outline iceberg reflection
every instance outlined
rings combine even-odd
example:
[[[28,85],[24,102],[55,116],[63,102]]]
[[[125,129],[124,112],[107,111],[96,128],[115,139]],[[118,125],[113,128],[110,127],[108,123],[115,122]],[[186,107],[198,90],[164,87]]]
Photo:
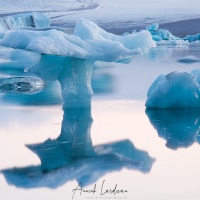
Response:
[[[37,154],[41,161],[41,165],[35,166],[29,166],[22,168],[16,168],[2,170],[1,172],[4,176],[8,184],[15,185],[16,187],[27,188],[45,187],[52,188],[56,188],[72,180],[76,180],[84,186],[92,184],[107,173],[114,171],[118,171],[124,168],[140,171],[147,174],[151,169],[154,162],[154,159],[150,157],[148,153],[135,148],[130,140],[123,140],[100,145],[93,146],[90,133],[91,126],[93,121],[91,115],[91,109],[65,109],[62,124],[61,132],[57,139],[49,139],[42,143],[38,144],[26,145],[30,150]]]
[[[190,146],[195,142],[196,142],[200,143],[199,136],[200,138],[199,130],[200,132],[200,109],[194,108],[186,109],[181,109],[146,109],[146,114],[154,128],[157,130],[159,137],[163,138],[167,141],[166,146],[174,150],[182,147],[186,148]]]

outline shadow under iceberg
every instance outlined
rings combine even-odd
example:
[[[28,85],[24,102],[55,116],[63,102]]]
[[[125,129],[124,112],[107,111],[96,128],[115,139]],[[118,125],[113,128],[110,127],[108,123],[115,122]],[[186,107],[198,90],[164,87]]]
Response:
[[[146,114],[148,117],[152,125],[157,131],[159,136],[167,141],[166,145],[167,147],[175,150],[179,148],[186,148],[190,146],[195,142],[200,143],[200,109],[196,108],[187,109],[185,108],[182,108],[178,109],[146,109]]]
[[[42,143],[38,144],[26,145],[30,150],[37,154],[41,161],[41,165],[35,166],[29,166],[21,168],[14,168],[2,170],[1,172],[4,176],[8,184],[14,185],[21,188],[34,188],[41,187],[56,188],[72,180],[77,180],[77,182],[82,184],[83,187],[93,183],[106,174],[113,171],[118,171],[124,168],[141,171],[143,173],[149,173],[155,160],[156,159],[151,158],[147,152],[137,149],[130,140],[122,140],[100,145],[93,145],[90,133],[91,126],[93,121],[90,109],[64,109],[64,113],[63,118],[61,132],[57,139],[49,139]]]

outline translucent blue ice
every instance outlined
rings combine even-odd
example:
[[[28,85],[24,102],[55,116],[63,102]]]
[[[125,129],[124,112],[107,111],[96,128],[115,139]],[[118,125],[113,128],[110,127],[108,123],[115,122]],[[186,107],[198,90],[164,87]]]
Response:
[[[200,70],[195,70],[190,73],[186,72],[173,72],[169,74],[165,75],[160,75],[153,83],[149,89],[148,94],[147,93],[148,98],[145,104],[147,108],[157,108],[161,109],[172,108],[181,108],[196,107],[200,107],[200,84],[199,80]]]
[[[159,24],[155,23],[156,24],[153,24],[147,27],[146,30],[147,30],[151,33],[153,40],[157,41],[166,40],[176,40],[181,38],[176,37],[169,32],[168,30],[164,29],[159,29]]]
[[[200,39],[200,34],[192,35],[187,35],[187,36],[182,38],[174,36],[169,30],[163,29],[159,29],[159,24],[155,23],[147,27],[146,30],[147,30],[151,33],[152,37],[153,40],[157,42],[157,44],[162,45],[189,45],[191,41],[192,42],[199,41]]]

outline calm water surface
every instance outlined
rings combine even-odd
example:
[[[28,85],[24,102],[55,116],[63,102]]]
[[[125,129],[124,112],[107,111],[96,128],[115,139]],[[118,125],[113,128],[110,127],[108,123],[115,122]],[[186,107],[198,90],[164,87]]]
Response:
[[[62,109],[61,89],[58,81],[49,81],[42,92],[36,94],[32,93],[26,94],[20,91],[17,94],[4,89],[0,96],[0,153],[0,199],[7,200],[22,199],[37,200],[94,199],[120,199],[153,200],[158,199],[183,200],[200,199],[199,181],[200,177],[200,110],[196,109],[158,110],[145,110],[146,95],[149,87],[156,77],[162,73],[166,74],[173,71],[190,71],[200,67],[200,46],[167,46],[161,46],[150,50],[149,54],[134,57],[133,61],[128,64],[98,62],[94,64],[92,79],[92,86],[94,93],[91,109]],[[24,68],[37,63],[40,58],[34,54],[22,51],[16,52],[10,49],[0,47],[0,77],[6,77],[34,75],[23,72]],[[121,191],[117,195],[110,192],[115,189]],[[78,187],[88,191],[72,190]],[[21,57],[26,58],[24,62]]]

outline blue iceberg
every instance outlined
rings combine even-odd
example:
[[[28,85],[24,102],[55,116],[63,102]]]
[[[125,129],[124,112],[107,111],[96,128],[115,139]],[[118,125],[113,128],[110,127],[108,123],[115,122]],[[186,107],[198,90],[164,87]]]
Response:
[[[156,46],[155,42],[153,41],[149,32],[144,30],[138,33],[134,33],[129,35],[122,36],[118,36],[107,32],[102,29],[92,22],[84,19],[80,19],[77,23],[74,30],[74,34],[70,35],[60,31],[54,29],[45,31],[21,30],[15,30],[6,32],[4,37],[1,39],[0,44],[4,46],[20,49],[23,49],[45,54],[59,55],[84,59],[107,61],[111,62],[121,60],[132,57],[134,55],[144,52],[148,49]]]
[[[44,14],[36,12],[31,12],[33,13],[28,13],[18,14],[6,17],[0,18],[0,38],[3,38],[6,31],[10,30],[24,29],[28,28],[33,29],[38,29],[49,28],[50,26],[50,18]]]
[[[153,40],[157,42],[158,45],[185,45],[194,44],[194,42],[196,42],[200,40],[200,35],[199,33],[195,35],[188,35],[182,38],[174,36],[169,30],[163,29],[159,29],[159,24],[156,23],[146,27],[146,31],[147,30],[151,33],[152,37]]]
[[[4,78],[0,78],[0,92],[8,93],[23,94],[36,94],[42,91],[45,87],[45,82],[41,79],[36,77],[30,76],[25,76],[21,77],[14,77]]]
[[[200,84],[199,79],[200,81],[199,74],[200,76],[199,70],[195,70],[190,73],[186,72],[173,72],[169,74],[165,75],[160,75],[153,83],[150,87],[148,92],[147,95],[148,97],[145,106],[148,108],[156,108],[160,109],[175,108],[183,108],[200,107]]]
[[[119,36],[107,32],[92,22],[81,18],[77,23],[74,30],[74,34],[70,35],[55,29],[39,31],[33,30],[11,30],[6,32],[4,37],[0,40],[0,44],[4,46],[19,49],[27,50],[41,54],[42,54],[38,63],[32,66],[28,71],[42,78],[47,83],[58,80],[60,82],[61,86],[63,101],[63,108],[89,108],[91,105],[91,99],[93,92],[91,86],[91,78],[94,61],[119,62],[128,63],[132,57],[139,54],[144,53],[150,48],[156,46],[155,42],[153,41],[149,32],[145,30],[140,32],[127,35]],[[42,17],[40,21],[44,21]]]
[[[159,24],[155,23],[156,24],[153,24],[149,26],[146,27],[146,31],[147,30],[151,33],[153,40],[157,41],[166,40],[174,40],[181,39],[171,34],[168,30],[164,29],[159,29]]]

